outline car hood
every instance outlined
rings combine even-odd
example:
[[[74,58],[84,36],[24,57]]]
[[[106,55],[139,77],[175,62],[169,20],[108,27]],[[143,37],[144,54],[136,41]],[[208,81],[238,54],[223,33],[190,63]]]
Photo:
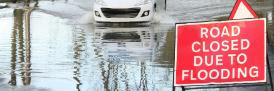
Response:
[[[115,8],[120,8],[135,7],[136,5],[136,4],[141,2],[145,0],[103,0],[106,4],[107,6]]]

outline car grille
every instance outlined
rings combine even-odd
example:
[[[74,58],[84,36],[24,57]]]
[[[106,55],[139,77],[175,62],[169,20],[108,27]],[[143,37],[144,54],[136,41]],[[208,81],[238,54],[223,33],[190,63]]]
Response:
[[[105,8],[101,8],[101,10],[106,18],[135,18],[138,14],[140,12],[140,8],[133,8],[119,9]]]

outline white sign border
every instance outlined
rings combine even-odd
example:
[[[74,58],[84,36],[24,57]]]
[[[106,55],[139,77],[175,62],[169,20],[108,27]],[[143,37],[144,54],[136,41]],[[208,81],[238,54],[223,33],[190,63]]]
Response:
[[[175,39],[176,37],[175,42],[175,55],[174,72],[174,77],[173,82],[174,80],[174,86],[194,86],[211,85],[222,85],[229,84],[250,83],[255,83],[266,82],[266,67],[270,65],[267,65],[266,62],[267,59],[265,58],[267,57],[266,50],[266,45],[267,47],[266,40],[266,36],[267,38],[266,33],[267,33],[266,30],[266,18],[257,18],[255,19],[247,19],[235,20],[219,21],[206,22],[190,23],[176,23],[175,26],[176,30],[175,33],[176,31]],[[176,70],[177,62],[177,42],[178,30],[177,30],[179,26],[190,25],[198,25],[203,24],[220,23],[236,22],[243,21],[253,21],[255,20],[263,20],[264,22],[264,46],[265,44],[264,51],[264,61],[265,69],[264,73],[265,75],[264,80],[253,81],[249,81],[235,82],[226,82],[220,83],[218,82],[204,83],[187,84],[177,84],[176,81],[176,72],[177,68]]]

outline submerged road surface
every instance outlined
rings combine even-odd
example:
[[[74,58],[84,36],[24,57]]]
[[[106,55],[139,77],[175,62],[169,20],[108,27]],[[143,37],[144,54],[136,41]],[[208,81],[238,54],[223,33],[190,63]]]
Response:
[[[3,91],[172,91],[173,79],[174,50],[175,32],[174,24],[179,23],[221,20],[227,20],[230,12],[236,0],[168,0],[167,5],[167,11],[163,10],[164,0],[157,0],[158,10],[152,23],[144,24],[93,24],[92,13],[92,6],[93,0],[45,0],[39,2],[38,6],[31,13],[28,8],[24,8],[21,3],[15,4],[8,3],[8,7],[0,9],[0,90]],[[274,48],[270,45],[274,42],[272,17],[273,7],[272,0],[248,0],[252,5],[260,17],[267,18],[269,41],[270,39],[268,52],[270,56],[271,67],[274,68]],[[269,87],[260,86],[258,87],[245,87],[223,88],[195,90],[190,91],[265,91]],[[180,91],[180,87],[175,90]]]

